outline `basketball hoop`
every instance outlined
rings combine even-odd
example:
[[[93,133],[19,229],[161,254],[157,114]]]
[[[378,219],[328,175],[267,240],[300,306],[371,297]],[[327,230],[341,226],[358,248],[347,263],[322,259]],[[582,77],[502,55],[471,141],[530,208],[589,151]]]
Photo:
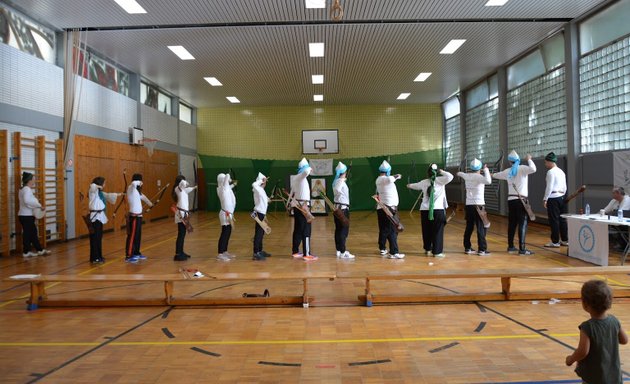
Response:
[[[141,146],[142,145],[147,149],[148,157],[152,157],[156,144],[158,141],[157,139],[145,138],[143,138],[141,142]]]

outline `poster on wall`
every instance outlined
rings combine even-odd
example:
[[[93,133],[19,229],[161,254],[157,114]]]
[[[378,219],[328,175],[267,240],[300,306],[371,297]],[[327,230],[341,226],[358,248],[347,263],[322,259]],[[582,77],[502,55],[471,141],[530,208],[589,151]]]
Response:
[[[625,190],[629,190],[630,186],[630,151],[620,151],[618,152],[613,152],[613,163],[614,185],[623,187]]]
[[[312,168],[311,176],[328,176],[333,175],[333,159],[311,159],[309,162]]]
[[[311,196],[314,198],[321,198],[320,193],[326,194],[326,180],[323,178],[314,178],[312,179],[311,180]]]
[[[323,199],[315,199],[311,200],[311,212],[314,214],[326,214],[326,207],[325,203]]]

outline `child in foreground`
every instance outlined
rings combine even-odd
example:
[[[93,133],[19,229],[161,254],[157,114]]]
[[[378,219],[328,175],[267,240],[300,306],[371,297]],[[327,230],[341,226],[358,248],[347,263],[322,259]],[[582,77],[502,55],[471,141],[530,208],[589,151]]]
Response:
[[[583,309],[590,314],[591,318],[579,325],[580,337],[578,346],[574,353],[566,357],[566,365],[570,366],[577,361],[576,373],[582,378],[583,382],[592,384],[599,383],[622,383],[622,374],[620,365],[619,344],[628,344],[628,337],[617,318],[607,313],[612,304],[612,291],[605,281],[598,280],[591,280],[583,284],[581,295]]]

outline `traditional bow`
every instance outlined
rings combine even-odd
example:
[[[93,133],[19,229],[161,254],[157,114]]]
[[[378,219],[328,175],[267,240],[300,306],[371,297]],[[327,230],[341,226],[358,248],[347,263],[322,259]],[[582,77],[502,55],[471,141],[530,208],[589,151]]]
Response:
[[[504,153],[503,149],[501,149],[499,159],[493,164],[491,172],[495,173],[500,171],[504,158]],[[499,200],[500,196],[500,187],[501,183],[498,183],[497,186],[496,191],[496,195],[497,201]]]
[[[168,183],[158,191],[150,200],[152,206],[148,207],[144,212],[146,213],[150,212],[152,208],[156,206],[161,200],[166,190],[167,190],[170,185],[170,183]]]
[[[124,202],[126,205],[126,198],[123,196],[118,204],[114,210],[112,217],[113,221],[115,221],[116,216],[117,212]],[[127,190],[128,185],[128,181],[126,175],[126,169],[127,168],[123,169],[123,174],[124,184],[123,195],[125,195]]]
[[[195,186],[198,186],[198,171],[197,167],[196,160],[193,160],[193,174]],[[194,211],[199,208],[198,207],[197,196],[197,192],[198,188],[195,188],[194,190],[192,211],[193,210]]]
[[[460,172],[464,172],[465,174],[467,167],[467,152],[466,152],[459,165],[458,170]]]
[[[412,166],[410,172],[407,177],[407,184],[411,184],[412,182],[412,175],[413,177],[413,182],[418,182],[417,166],[415,160],[412,160]],[[408,192],[413,196],[415,197],[415,201],[411,208],[409,212],[409,213],[411,217],[413,213],[415,208],[420,200],[422,196],[422,191],[418,191],[417,197],[413,194],[412,189],[408,188]]]

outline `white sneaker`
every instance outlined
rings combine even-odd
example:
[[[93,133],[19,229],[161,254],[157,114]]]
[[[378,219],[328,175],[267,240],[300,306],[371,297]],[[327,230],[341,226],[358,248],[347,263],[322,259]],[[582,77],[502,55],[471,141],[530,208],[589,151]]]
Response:
[[[398,253],[394,254],[390,254],[389,257],[391,259],[403,259],[405,256],[406,255],[401,253]]]
[[[560,243],[556,243],[551,242],[544,244],[544,247],[551,248],[559,248],[561,246]]]
[[[235,255],[230,253],[226,251],[225,253],[224,251],[224,256],[225,254],[228,258],[233,259],[236,257]]]
[[[342,256],[341,252],[337,250],[336,253],[336,257],[339,258]]]
[[[43,249],[36,254],[40,256],[45,255],[50,255],[51,253],[52,252],[46,249]]]
[[[231,260],[229,256],[224,253],[217,255],[217,260],[224,261],[229,261]]]
[[[346,259],[353,259],[356,257],[348,251],[347,251],[345,252],[341,255],[341,258]]]
[[[561,241],[560,244],[562,246],[568,246],[569,244],[569,242],[567,241]]]
[[[23,253],[23,257],[25,258],[34,257],[38,256],[38,254],[33,252],[30,252],[30,251],[26,253]]]
[[[382,256],[386,256],[388,253],[386,249],[382,249],[381,251],[380,249],[380,253]]]
[[[432,256],[432,251],[425,251],[425,255],[428,257]]]
[[[445,254],[443,253],[437,253],[439,254],[435,254],[434,257],[439,258],[444,258],[445,256]]]

